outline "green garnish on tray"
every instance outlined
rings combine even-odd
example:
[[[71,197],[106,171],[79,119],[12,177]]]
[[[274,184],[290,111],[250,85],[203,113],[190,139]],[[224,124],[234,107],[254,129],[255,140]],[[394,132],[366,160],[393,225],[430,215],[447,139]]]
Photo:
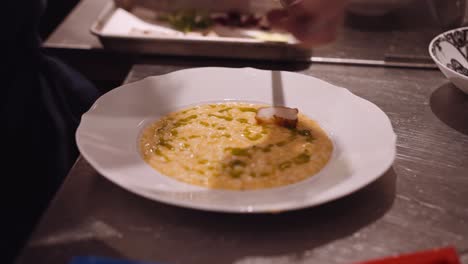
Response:
[[[201,30],[209,28],[213,23],[212,19],[208,15],[204,13],[193,10],[180,10],[178,11],[159,15],[158,18],[161,21],[167,22],[175,29],[186,33],[195,30]]]

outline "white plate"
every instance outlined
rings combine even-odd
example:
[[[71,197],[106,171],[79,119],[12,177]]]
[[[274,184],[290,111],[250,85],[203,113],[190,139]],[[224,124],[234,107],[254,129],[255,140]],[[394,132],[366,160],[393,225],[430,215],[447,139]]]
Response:
[[[380,177],[393,163],[396,152],[396,137],[388,117],[375,105],[343,89],[312,77],[296,73],[282,72],[282,78],[284,99],[287,106],[296,107],[302,112],[319,123],[327,132],[334,142],[334,153],[328,164],[316,175],[298,183],[277,188],[249,191],[214,190],[183,183],[158,173],[142,160],[137,147],[139,134],[144,126],[167,113],[189,105],[216,101],[231,100],[272,103],[272,83],[271,72],[247,68],[238,69],[218,68],[198,68],[179,71],[160,76],[152,77],[114,89],[101,97],[83,117],[76,135],[78,147],[82,154],[96,170],[109,180],[133,193],[164,203],[203,210],[230,212],[275,212],[296,209],[318,205],[347,195],[365,186]]]

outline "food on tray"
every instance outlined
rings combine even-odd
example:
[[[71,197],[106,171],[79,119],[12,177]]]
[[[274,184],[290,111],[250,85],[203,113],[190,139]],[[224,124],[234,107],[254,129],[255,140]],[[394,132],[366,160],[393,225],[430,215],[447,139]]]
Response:
[[[173,28],[184,32],[188,32],[196,30],[204,30],[216,25],[245,28],[253,28],[265,30],[269,30],[270,28],[265,16],[247,13],[242,13],[234,11],[211,13],[202,12],[190,9],[191,10],[181,10],[173,12],[159,12],[155,17],[160,21],[168,22]]]
[[[168,114],[143,130],[139,143],[141,154],[145,161],[160,173],[184,182],[211,188],[242,190],[277,187],[295,183],[317,174],[328,162],[333,151],[333,143],[317,123],[293,109],[291,113],[289,108],[268,110],[267,106],[254,104],[235,102],[199,105]],[[263,117],[279,116],[288,119],[296,117],[296,125],[281,126],[273,122],[258,122],[258,113]]]
[[[156,21],[160,23],[164,23],[171,28],[190,35],[198,34],[204,36],[234,37],[253,38],[265,41],[288,42],[294,42],[293,38],[289,33],[273,31],[268,22],[266,16],[260,14],[244,13],[233,11],[209,13],[193,10],[181,10],[172,12],[156,12]]]
[[[213,22],[209,15],[204,13],[197,12],[193,10],[182,10],[177,12],[165,13],[161,13],[157,16],[157,20],[169,23],[174,29],[185,32],[190,32],[196,30],[204,30],[212,26]]]
[[[104,25],[101,32],[107,35],[117,36],[137,36],[147,38],[160,38],[204,40],[213,40],[230,39],[230,41],[237,41],[241,39],[249,41],[253,40],[269,42],[280,42],[294,44],[298,42],[290,33],[278,31],[269,28],[268,24],[264,16],[254,14],[234,12],[214,13],[207,13],[191,10],[180,10],[176,12],[163,12],[141,7],[135,8],[130,12],[121,8],[117,8],[113,14]]]

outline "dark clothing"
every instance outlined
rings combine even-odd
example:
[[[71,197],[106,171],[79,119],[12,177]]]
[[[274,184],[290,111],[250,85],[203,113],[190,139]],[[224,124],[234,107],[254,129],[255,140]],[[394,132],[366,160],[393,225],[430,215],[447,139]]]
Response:
[[[3,186],[13,193],[2,199],[2,234],[0,263],[8,263],[28,236],[53,195],[77,157],[77,151],[74,139],[74,135],[81,116],[91,105],[99,94],[92,84],[75,71],[57,59],[47,56],[40,47],[40,42],[37,32],[38,22],[45,5],[45,1],[35,0],[24,0],[22,1],[6,1],[2,3],[3,19],[7,19],[2,27],[2,34],[6,39],[2,41],[3,50],[2,73],[0,115],[2,127],[3,153],[6,158],[2,160],[3,165]]]

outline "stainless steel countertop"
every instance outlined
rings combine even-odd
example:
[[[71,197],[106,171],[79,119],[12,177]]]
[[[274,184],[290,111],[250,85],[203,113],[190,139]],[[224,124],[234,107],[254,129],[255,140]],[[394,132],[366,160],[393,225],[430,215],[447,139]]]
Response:
[[[309,66],[279,65],[275,69],[292,70],[314,76],[343,87],[379,106],[390,118],[398,136],[396,161],[390,170],[378,180],[354,194],[318,207],[283,214],[245,215],[219,214],[179,208],[144,199],[127,192],[104,179],[82,157],[78,160],[18,260],[17,264],[63,264],[75,255],[98,255],[170,263],[320,263],[328,264],[345,263],[452,245],[456,247],[464,263],[468,263],[468,209],[466,201],[468,194],[468,97],[453,86],[437,70],[387,68],[314,64]],[[158,64],[134,65],[126,81],[131,82],[148,76],[162,74],[184,68],[216,64],[220,66],[255,66],[261,68],[272,68],[270,64],[242,65],[231,65],[221,61],[215,62],[196,61],[190,62],[165,59]]]

